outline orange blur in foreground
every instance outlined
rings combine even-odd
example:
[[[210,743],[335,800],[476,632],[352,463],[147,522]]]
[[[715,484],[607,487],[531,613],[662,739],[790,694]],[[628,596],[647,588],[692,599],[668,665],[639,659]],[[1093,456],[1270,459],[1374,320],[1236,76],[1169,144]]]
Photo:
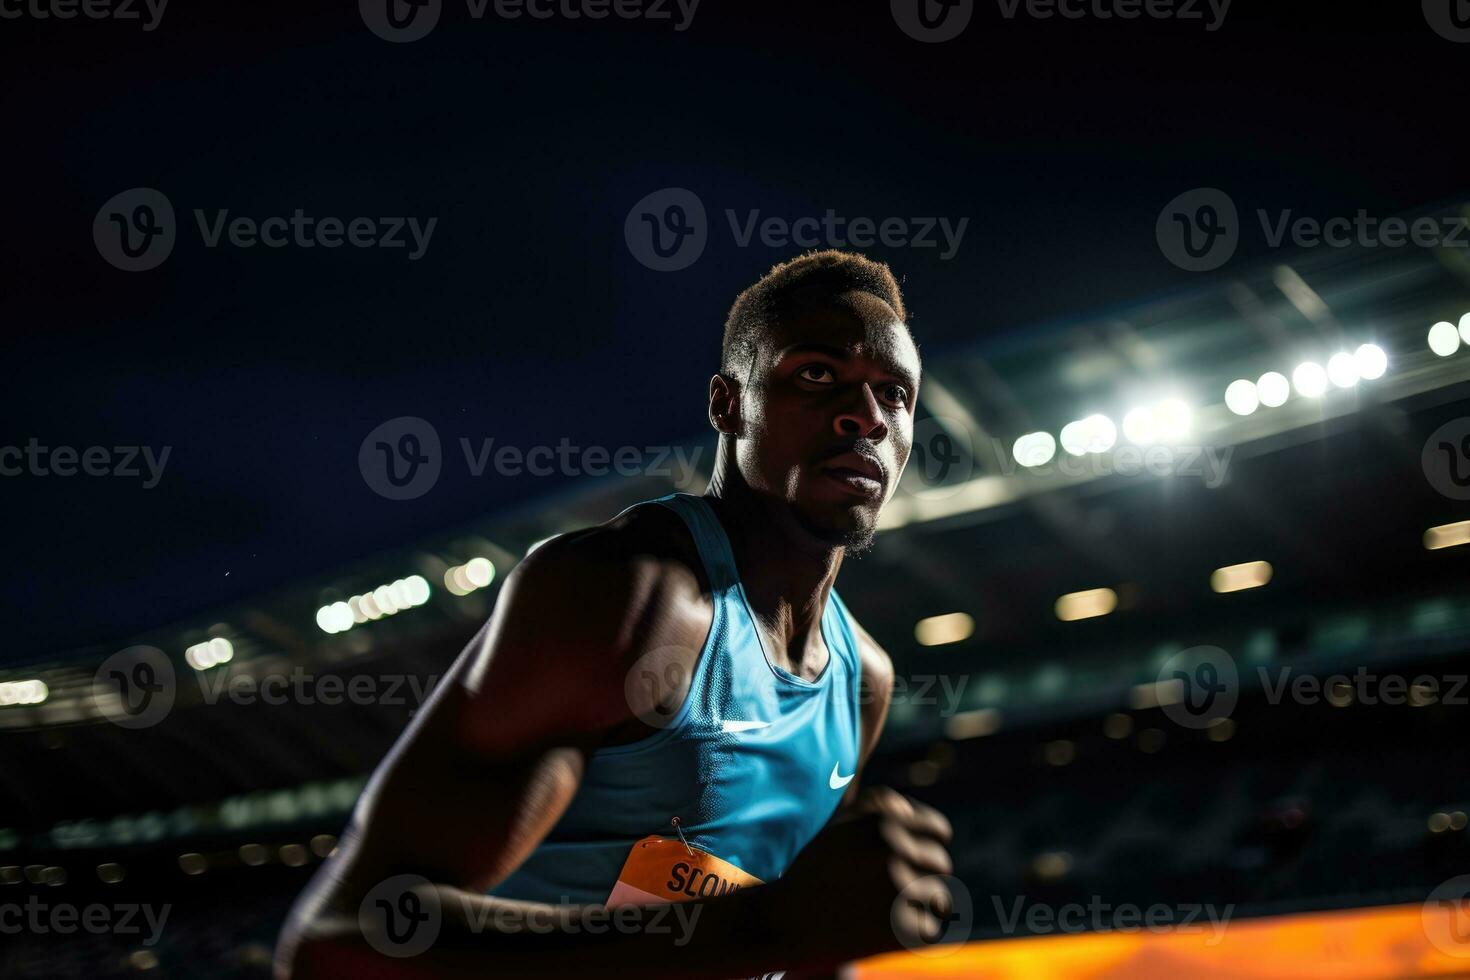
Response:
[[[924,953],[895,953],[856,963],[850,975],[860,980],[884,978],[970,978],[974,980],[1098,980],[1118,978],[1165,978],[1275,980],[1373,980],[1418,977],[1470,977],[1470,907],[1462,902],[1458,909],[1396,906],[1262,918],[1227,923],[1219,943],[1212,945],[1208,923],[1200,933],[1091,933],[976,942],[931,948]],[[954,949],[950,955],[934,955],[943,949]]]

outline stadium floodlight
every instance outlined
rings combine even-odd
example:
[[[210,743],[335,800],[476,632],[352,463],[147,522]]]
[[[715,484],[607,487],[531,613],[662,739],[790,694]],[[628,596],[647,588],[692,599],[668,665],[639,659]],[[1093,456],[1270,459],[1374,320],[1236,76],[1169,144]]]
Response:
[[[1297,366],[1292,375],[1292,383],[1295,390],[1304,397],[1314,398],[1321,397],[1326,391],[1328,382],[1326,373],[1320,365],[1312,361],[1305,361]]]
[[[1154,409],[1153,416],[1155,427],[1155,434],[1159,441],[1166,443],[1177,443],[1188,437],[1192,426],[1192,413],[1190,407],[1180,398],[1168,398],[1159,402]]]
[[[1327,375],[1332,384],[1340,388],[1351,388],[1357,384],[1360,376],[1357,362],[1353,355],[1346,352],[1337,352],[1329,360],[1327,366]]]
[[[1026,434],[1018,438],[1013,445],[1013,457],[1019,465],[1030,468],[1043,465],[1051,461],[1056,451],[1056,440],[1049,432],[1040,431]]]
[[[1470,346],[1470,311],[1461,316],[1458,325],[1458,334],[1463,343]]]
[[[1436,354],[1443,357],[1453,355],[1461,344],[1461,332],[1452,324],[1447,321],[1440,321],[1430,328],[1428,335],[1428,343],[1431,350]]]
[[[1274,371],[1263,374],[1256,382],[1257,393],[1261,404],[1272,408],[1281,406],[1287,401],[1290,391],[1290,384],[1284,375]]]
[[[1122,428],[1124,436],[1129,442],[1139,446],[1149,446],[1156,440],[1156,426],[1153,409],[1148,406],[1138,406],[1128,411],[1123,417]]]
[[[1256,384],[1246,379],[1239,379],[1232,382],[1227,388],[1225,394],[1225,404],[1234,415],[1247,416],[1255,412],[1260,402]]]
[[[1094,414],[1067,424],[1060,433],[1060,441],[1063,449],[1073,456],[1107,452],[1115,445],[1117,436],[1116,426],[1106,415]]]
[[[1376,344],[1366,343],[1357,348],[1353,356],[1359,376],[1366,380],[1376,380],[1386,372],[1388,361],[1387,356],[1383,349]]]

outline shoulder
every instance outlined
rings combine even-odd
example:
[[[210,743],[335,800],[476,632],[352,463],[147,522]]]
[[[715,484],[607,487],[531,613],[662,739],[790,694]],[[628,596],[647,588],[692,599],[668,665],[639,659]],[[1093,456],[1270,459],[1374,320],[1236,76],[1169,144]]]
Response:
[[[891,658],[887,652],[857,620],[849,611],[848,619],[856,639],[864,683],[873,691],[886,691],[891,689],[894,677],[894,669]]]
[[[649,649],[701,647],[713,616],[705,573],[692,537],[679,515],[655,503],[635,507],[602,524],[556,536],[535,548],[508,575],[490,619],[472,647],[464,678],[472,696],[494,698],[498,710],[509,710],[510,693],[530,696],[549,720],[559,713],[548,709],[547,701],[579,702],[588,717],[562,720],[597,730],[626,722],[628,711],[622,685],[629,670]]]

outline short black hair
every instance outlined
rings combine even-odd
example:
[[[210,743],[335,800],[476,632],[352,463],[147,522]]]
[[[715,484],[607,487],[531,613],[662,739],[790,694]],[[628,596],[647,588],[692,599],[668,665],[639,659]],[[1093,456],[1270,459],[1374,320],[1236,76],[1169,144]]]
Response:
[[[724,329],[721,358],[721,374],[739,378],[754,361],[758,335],[791,309],[796,294],[817,291],[833,295],[853,291],[865,292],[885,302],[905,324],[907,317],[899,284],[888,265],[855,253],[830,249],[808,253],[777,265],[737,297],[729,312]]]

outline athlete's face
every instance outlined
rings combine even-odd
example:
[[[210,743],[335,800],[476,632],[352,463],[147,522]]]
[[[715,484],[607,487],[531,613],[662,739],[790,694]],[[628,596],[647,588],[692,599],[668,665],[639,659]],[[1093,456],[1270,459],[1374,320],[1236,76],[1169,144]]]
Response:
[[[788,502],[799,524],[820,539],[861,551],[872,539],[882,507],[894,491],[909,455],[920,373],[919,356],[908,330],[888,305],[870,294],[850,291],[834,299],[829,296],[799,314],[786,317],[763,337],[741,394],[741,438],[737,439],[737,463],[745,481],[752,487]]]

